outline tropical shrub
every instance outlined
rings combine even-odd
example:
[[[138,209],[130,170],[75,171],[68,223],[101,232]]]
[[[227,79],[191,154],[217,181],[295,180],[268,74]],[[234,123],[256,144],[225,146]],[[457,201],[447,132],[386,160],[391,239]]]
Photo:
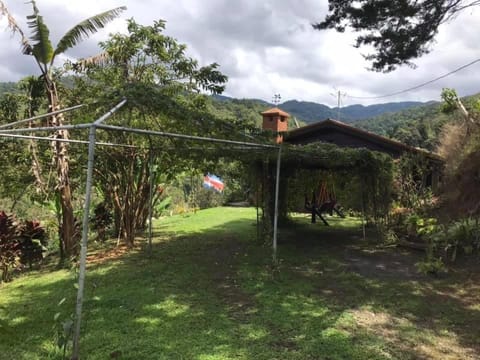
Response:
[[[417,269],[420,273],[427,274],[437,275],[438,274],[446,271],[446,268],[444,263],[441,258],[432,257],[428,257],[423,261],[419,262],[415,264]]]
[[[43,254],[46,249],[48,239],[46,230],[41,226],[39,221],[34,220],[32,221],[27,220],[18,225],[18,234],[17,241],[19,242],[20,254],[20,262],[25,265],[28,264],[31,270],[33,262],[37,262],[43,259]]]
[[[153,211],[153,215],[154,217],[158,217],[163,216],[167,214],[172,204],[172,197],[170,196],[165,196],[160,200],[159,200],[157,204],[155,204]]]
[[[13,216],[7,215],[4,211],[0,211],[0,256],[1,280],[4,282],[11,280],[11,271],[20,265],[20,247],[17,238],[17,224]]]
[[[0,211],[0,267],[2,274],[1,280],[6,282],[11,280],[11,272],[22,267],[22,265],[27,265],[31,268],[34,262],[42,261],[44,251],[47,244],[47,234],[45,230],[38,221],[28,221],[18,222],[13,215],[7,215],[4,211]]]
[[[408,154],[402,156],[396,163],[395,169],[394,190],[397,202],[400,207],[404,207],[418,211],[422,211],[427,210],[433,206],[434,202],[434,198],[431,189],[427,184],[426,179],[432,170],[432,166],[426,158],[422,155],[416,155]]]
[[[106,234],[108,227],[112,224],[113,220],[112,212],[110,211],[104,201],[95,207],[94,211],[94,215],[91,221],[93,227],[97,233],[98,237],[98,240],[104,242],[106,238]]]
[[[474,253],[480,253],[480,225],[478,219],[465,218],[446,225],[438,225],[435,219],[427,219],[419,229],[419,234],[424,236],[427,242],[427,254],[425,260],[417,264],[419,271],[426,273],[437,273],[445,270],[444,261],[455,262],[459,253],[466,255],[470,255]]]
[[[444,227],[443,231],[437,232],[432,238],[437,250],[442,251],[449,260],[453,262],[455,261],[459,252],[461,252],[466,255],[469,255],[480,250],[480,225],[478,219],[466,218],[454,222]]]

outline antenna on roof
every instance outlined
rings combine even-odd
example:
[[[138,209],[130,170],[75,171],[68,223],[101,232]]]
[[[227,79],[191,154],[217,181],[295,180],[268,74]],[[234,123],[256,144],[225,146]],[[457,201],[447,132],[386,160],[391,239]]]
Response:
[[[275,106],[278,106],[279,102],[280,104],[281,99],[281,95],[278,93],[273,95],[272,101]]]

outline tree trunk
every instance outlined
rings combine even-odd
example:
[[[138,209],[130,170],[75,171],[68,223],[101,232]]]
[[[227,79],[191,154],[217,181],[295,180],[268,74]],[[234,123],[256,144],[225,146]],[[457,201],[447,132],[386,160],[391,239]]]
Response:
[[[72,197],[69,173],[68,144],[64,142],[54,141],[52,147],[57,176],[56,191],[60,194],[61,216],[61,224],[59,224],[59,234],[61,234],[61,241],[63,245],[63,250],[64,256],[68,258],[77,254],[79,250],[78,245],[78,234],[76,231],[74,213],[72,203]],[[60,110],[59,101],[57,90],[54,82],[50,79],[46,79],[50,111]],[[50,126],[60,126],[64,125],[64,121],[63,114],[58,114],[50,117]],[[55,133],[55,139],[68,139],[69,135],[67,130],[57,130]]]

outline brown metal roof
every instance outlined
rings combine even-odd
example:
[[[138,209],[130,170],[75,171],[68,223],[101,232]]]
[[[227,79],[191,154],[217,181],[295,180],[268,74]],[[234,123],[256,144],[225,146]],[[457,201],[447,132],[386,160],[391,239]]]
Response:
[[[297,143],[302,141],[302,139],[324,130],[334,130],[381,145],[388,148],[394,149],[400,152],[405,152],[403,151],[421,153],[433,160],[444,162],[443,158],[436,154],[423,149],[410,146],[398,141],[367,131],[333,119],[326,119],[326,120],[318,122],[299,128],[291,130],[285,135],[284,140],[286,142],[293,142]]]
[[[290,117],[290,115],[282,110],[276,107],[274,108],[272,108],[261,113],[263,115],[278,115],[288,117]]]

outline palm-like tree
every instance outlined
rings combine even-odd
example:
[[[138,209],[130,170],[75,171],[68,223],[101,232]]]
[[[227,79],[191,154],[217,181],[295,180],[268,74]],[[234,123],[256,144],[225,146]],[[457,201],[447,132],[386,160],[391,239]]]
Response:
[[[59,96],[53,73],[55,58],[102,28],[109,22],[117,17],[126,7],[119,7],[100,13],[85,20],[76,25],[65,34],[54,49],[49,37],[50,30],[41,16],[34,0],[32,0],[33,14],[26,17],[31,34],[31,38],[27,37],[7,8],[4,2],[0,0],[0,18],[6,17],[9,29],[20,36],[23,54],[32,56],[40,68],[42,78],[44,83],[50,111],[60,110]],[[64,253],[67,257],[75,254],[78,250],[75,232],[75,223],[69,174],[68,146],[66,142],[52,142],[54,161],[57,172],[57,189],[60,199],[62,214],[62,220],[59,233],[61,234]],[[50,126],[61,126],[65,122],[62,114],[50,116]],[[57,139],[68,139],[69,135],[67,130],[58,130],[55,135]]]

